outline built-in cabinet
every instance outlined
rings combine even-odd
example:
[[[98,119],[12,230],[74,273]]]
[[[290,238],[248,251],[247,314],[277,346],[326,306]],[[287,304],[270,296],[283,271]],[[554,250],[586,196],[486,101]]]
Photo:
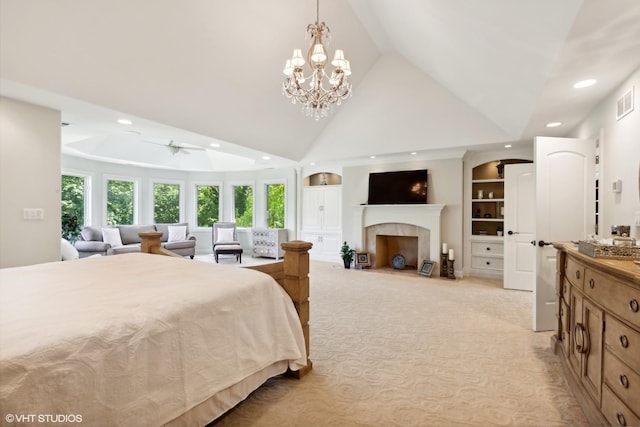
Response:
[[[640,425],[640,273],[633,261],[605,260],[595,259],[582,254],[571,244],[556,245],[559,250],[557,261],[558,326],[554,340],[556,352],[560,354],[571,386],[591,425]]]
[[[317,259],[334,260],[339,259],[342,234],[342,186],[335,184],[326,184],[326,178],[327,174],[317,174],[325,176],[318,180],[310,180],[310,185],[303,186],[302,199],[302,226],[300,234],[301,239],[312,243],[313,247],[309,252],[312,257]],[[330,174],[329,181],[336,182],[335,175]]]
[[[495,160],[487,160],[469,169],[470,181],[466,194],[470,209],[466,211],[468,216],[469,232],[467,249],[466,253],[471,262],[466,262],[467,268],[465,269],[469,274],[486,277],[502,278],[504,263],[504,243],[503,239],[505,214],[504,168],[506,164],[531,162],[531,160],[506,158]]]

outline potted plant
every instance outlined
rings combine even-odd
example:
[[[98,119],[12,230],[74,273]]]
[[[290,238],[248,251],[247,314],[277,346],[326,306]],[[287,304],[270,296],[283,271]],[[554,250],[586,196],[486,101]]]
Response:
[[[340,253],[342,260],[343,258],[344,268],[349,269],[355,255],[355,249],[350,248],[346,241],[342,245]]]
[[[503,227],[501,226],[497,226],[497,235],[499,236],[503,236]]]
[[[61,218],[61,237],[67,240],[73,244],[77,240],[79,236],[81,231],[77,216],[64,213]]]

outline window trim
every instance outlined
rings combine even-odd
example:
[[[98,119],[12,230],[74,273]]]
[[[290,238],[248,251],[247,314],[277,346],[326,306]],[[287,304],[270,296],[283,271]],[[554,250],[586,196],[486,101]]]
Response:
[[[88,172],[79,170],[70,169],[62,168],[61,171],[61,180],[63,175],[66,176],[71,176],[80,177],[84,179],[84,195],[83,193],[84,201],[84,221],[83,226],[92,226],[92,197],[93,193],[92,188],[92,183],[93,175]]]
[[[185,195],[185,182],[181,180],[176,180],[160,178],[149,178],[149,184],[150,188],[149,195],[150,202],[149,206],[151,207],[150,212],[150,223],[155,225],[155,184],[178,185],[179,187],[179,214],[178,223],[186,222]]]
[[[262,210],[265,214],[263,219],[265,228],[269,228],[268,215],[268,194],[267,187],[270,185],[284,185],[284,223],[282,228],[287,228],[288,209],[287,196],[287,183],[285,179],[271,179],[269,180],[265,180],[262,182],[264,191],[264,195],[262,205],[264,206],[261,206]]]
[[[134,183],[133,208],[133,225],[139,224],[140,208],[139,198],[141,177],[137,177],[118,175],[111,175],[105,174],[103,177],[103,201],[102,205],[103,209],[102,214],[102,221],[103,225],[107,226],[107,213],[108,191],[108,181],[121,181],[132,182]]]
[[[217,186],[219,189],[218,212],[218,221],[223,221],[224,214],[222,209],[224,205],[223,201],[224,199],[224,186],[222,181],[192,181],[191,186],[192,190],[191,193],[192,203],[190,204],[192,208],[191,221],[194,230],[199,231],[206,231],[211,230],[211,226],[207,227],[199,227],[197,215],[198,211],[198,187],[211,186]]]
[[[235,186],[250,186],[253,188],[252,195],[252,225],[249,227],[237,227],[238,230],[249,230],[252,228],[256,227],[256,187],[255,180],[240,180],[236,181],[230,181],[229,184],[230,197],[229,210],[229,217],[231,222],[236,222],[235,213]]]

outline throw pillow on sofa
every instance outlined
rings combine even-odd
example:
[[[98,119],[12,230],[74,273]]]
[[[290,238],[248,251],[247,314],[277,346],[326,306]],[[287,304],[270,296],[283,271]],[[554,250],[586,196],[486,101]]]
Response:
[[[172,242],[186,240],[186,234],[187,226],[168,226],[168,242]]]
[[[119,246],[123,245],[121,238],[119,229],[115,228],[102,228],[103,242],[111,244],[112,247]]]

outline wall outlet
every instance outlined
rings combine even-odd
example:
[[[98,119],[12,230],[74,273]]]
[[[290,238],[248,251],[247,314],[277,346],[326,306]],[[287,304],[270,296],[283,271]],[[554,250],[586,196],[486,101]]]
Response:
[[[44,217],[43,208],[24,208],[23,211],[23,219],[28,220],[44,220]]]

